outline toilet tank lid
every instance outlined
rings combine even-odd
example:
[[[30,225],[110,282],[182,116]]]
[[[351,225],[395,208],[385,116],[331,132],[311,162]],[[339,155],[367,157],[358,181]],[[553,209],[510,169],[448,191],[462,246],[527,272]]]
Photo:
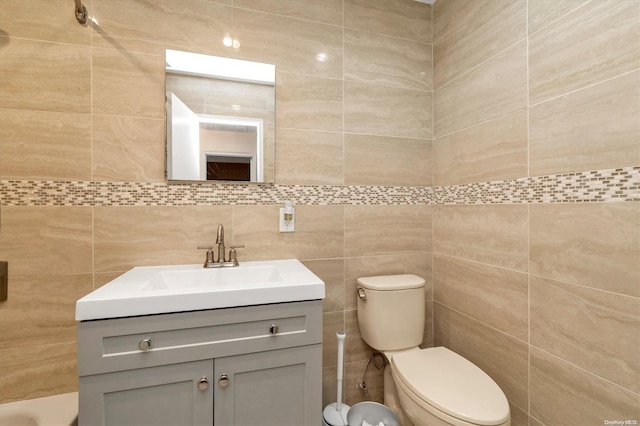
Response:
[[[380,276],[362,277],[357,279],[358,285],[366,289],[382,291],[403,290],[420,288],[424,286],[425,280],[417,275],[409,274],[403,274],[399,275],[390,275]]]

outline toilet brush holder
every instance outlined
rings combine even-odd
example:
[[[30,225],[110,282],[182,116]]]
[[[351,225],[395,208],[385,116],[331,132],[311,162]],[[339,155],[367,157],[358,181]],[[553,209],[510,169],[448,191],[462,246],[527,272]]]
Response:
[[[342,402],[343,363],[344,345],[344,340],[346,336],[344,332],[339,332],[336,334],[338,342],[337,378],[337,402],[327,405],[323,411],[323,426],[348,426],[347,417],[350,407],[350,406]]]

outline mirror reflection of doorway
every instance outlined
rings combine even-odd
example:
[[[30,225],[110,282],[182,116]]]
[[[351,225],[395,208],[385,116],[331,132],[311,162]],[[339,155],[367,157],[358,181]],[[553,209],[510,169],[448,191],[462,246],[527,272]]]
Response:
[[[233,156],[206,155],[206,180],[237,181],[251,181],[251,157]]]

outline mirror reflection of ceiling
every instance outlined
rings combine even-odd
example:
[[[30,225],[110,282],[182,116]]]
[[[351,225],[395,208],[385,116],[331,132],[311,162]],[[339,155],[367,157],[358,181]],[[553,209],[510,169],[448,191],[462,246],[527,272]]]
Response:
[[[183,74],[224,80],[249,82],[258,84],[275,85],[275,65],[215,56],[166,49],[166,72],[174,74]]]

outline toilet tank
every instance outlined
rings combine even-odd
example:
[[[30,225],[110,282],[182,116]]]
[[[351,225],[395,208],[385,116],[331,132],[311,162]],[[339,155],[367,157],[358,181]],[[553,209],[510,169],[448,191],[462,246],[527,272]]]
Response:
[[[380,351],[397,350],[418,346],[423,340],[425,313],[425,279],[411,274],[395,275],[377,276],[358,278],[358,294],[357,301],[358,319],[361,336],[366,343],[373,348]]]

